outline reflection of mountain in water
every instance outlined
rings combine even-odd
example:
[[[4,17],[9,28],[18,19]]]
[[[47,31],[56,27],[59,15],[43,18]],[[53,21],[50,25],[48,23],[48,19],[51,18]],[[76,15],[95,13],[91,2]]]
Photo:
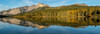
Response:
[[[35,28],[36,27],[40,29],[47,28],[49,26],[45,26],[34,23],[36,22],[31,22],[23,20],[21,20],[14,18],[0,18],[0,21],[5,22],[12,24],[24,26],[30,26]]]
[[[28,26],[35,27],[41,29],[49,27],[51,25],[57,25],[64,26],[68,26],[76,28],[84,28],[90,25],[96,25],[94,26],[99,25],[100,25],[100,19],[96,18],[73,18],[59,17],[35,17],[33,18],[26,18],[21,20],[14,18],[0,18],[0,21],[5,22],[12,24],[14,24],[24,26]]]

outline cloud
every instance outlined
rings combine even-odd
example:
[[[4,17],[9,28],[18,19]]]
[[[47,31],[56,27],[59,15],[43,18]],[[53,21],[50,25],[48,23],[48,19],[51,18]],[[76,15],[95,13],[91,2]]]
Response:
[[[36,0],[39,1],[54,1],[52,0]]]
[[[68,2],[72,0],[62,0],[62,1],[55,3],[51,4],[51,6],[56,7],[54,6],[59,6],[64,5]]]
[[[0,4],[0,7],[4,6],[1,4]],[[1,7],[0,9],[0,11],[2,11]]]
[[[1,11],[2,11],[1,7],[0,10]]]
[[[23,0],[23,2],[25,2],[27,4],[32,4],[34,3],[30,0]]]
[[[36,5],[38,3],[32,0],[20,0],[22,1],[18,1],[20,2],[16,4],[19,5],[17,7],[29,6],[33,5],[34,3]]]
[[[11,8],[8,6],[2,6],[4,5],[0,6],[0,8],[1,6],[0,11],[5,10],[7,10]]]
[[[30,0],[22,0],[21,3],[18,3],[19,5],[26,6],[26,5],[29,6],[33,4],[34,3]]]
[[[0,7],[4,5],[0,4]]]
[[[89,3],[92,4],[90,3],[98,0],[61,0],[61,1],[54,3],[53,3],[49,5],[53,7],[65,5],[69,5],[77,3],[87,3],[85,4]]]

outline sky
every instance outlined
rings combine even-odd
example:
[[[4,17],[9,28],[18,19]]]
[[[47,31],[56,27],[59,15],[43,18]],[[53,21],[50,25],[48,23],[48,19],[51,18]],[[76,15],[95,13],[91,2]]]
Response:
[[[96,5],[100,6],[100,0],[0,0],[0,11],[5,10],[12,9],[13,8],[26,6],[37,5],[39,3],[47,4],[48,5],[52,7],[54,7],[66,5],[71,5],[76,3],[80,3],[80,4],[84,3],[90,6],[96,6]]]

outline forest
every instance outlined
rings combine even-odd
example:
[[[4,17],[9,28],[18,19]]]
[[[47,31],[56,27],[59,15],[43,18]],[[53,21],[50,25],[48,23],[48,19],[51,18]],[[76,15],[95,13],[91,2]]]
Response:
[[[15,17],[22,18],[20,17],[24,18],[22,17],[26,18],[39,17],[89,17],[100,16],[100,6],[81,6],[74,5],[70,6],[66,6],[54,7],[41,7],[39,8],[26,13],[23,13],[12,16]]]
[[[55,25],[56,23],[56,25],[69,26],[73,26],[71,27],[75,26],[73,27],[77,26],[81,26],[92,25],[99,25],[100,23],[100,17],[99,19],[100,15],[100,7],[98,6],[62,6],[58,7],[41,7],[37,9],[31,11],[27,13],[22,13],[17,15],[13,15],[13,17],[23,20],[33,21],[39,23],[39,24],[48,25]],[[95,19],[95,17],[96,17],[96,18]],[[80,24],[80,22],[81,22],[81,23]],[[68,25],[66,25],[66,24],[67,24]]]

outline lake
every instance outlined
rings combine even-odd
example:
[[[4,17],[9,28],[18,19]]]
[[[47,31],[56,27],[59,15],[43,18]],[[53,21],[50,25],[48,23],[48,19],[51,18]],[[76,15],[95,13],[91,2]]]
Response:
[[[0,34],[100,34],[100,19],[98,18],[89,18],[91,17],[87,18],[88,17],[80,18],[73,18],[59,17],[40,17],[42,18],[38,17],[40,18],[37,17],[35,18],[28,18],[24,19],[10,18],[0,18]]]

